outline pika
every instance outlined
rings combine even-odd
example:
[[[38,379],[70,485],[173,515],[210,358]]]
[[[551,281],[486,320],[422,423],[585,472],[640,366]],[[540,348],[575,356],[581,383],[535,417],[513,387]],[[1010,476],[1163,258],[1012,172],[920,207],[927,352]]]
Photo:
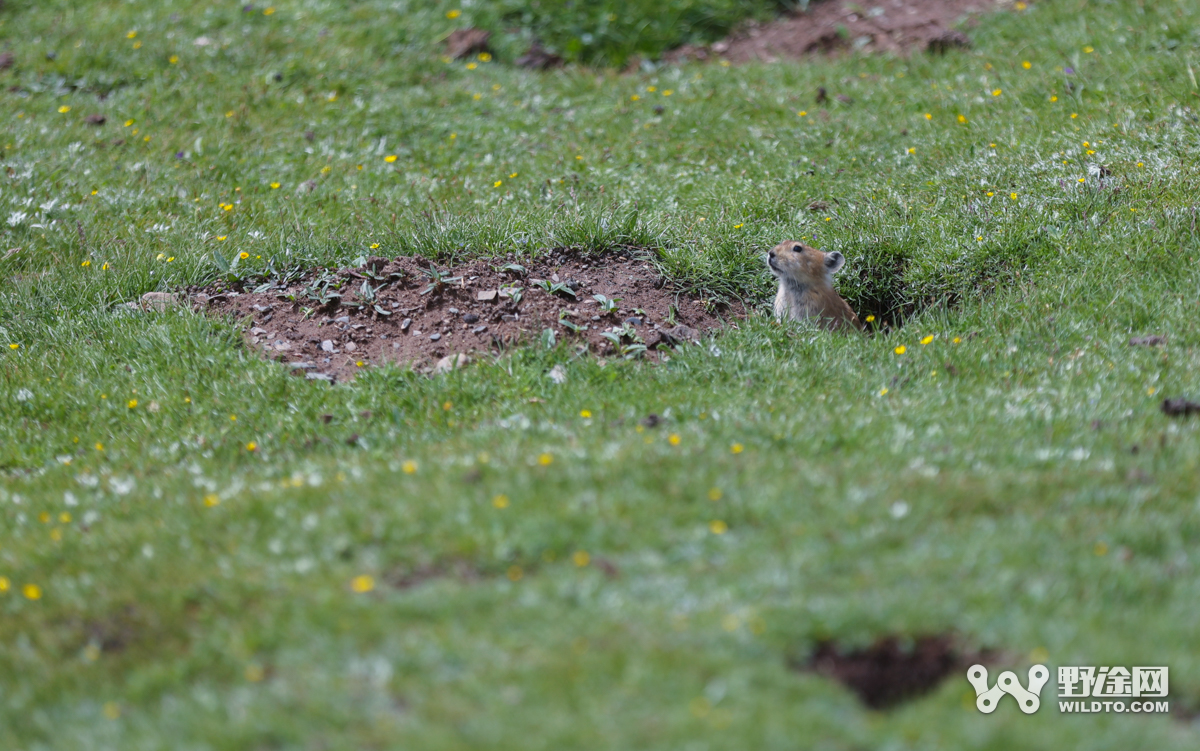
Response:
[[[774,311],[777,318],[798,320],[818,319],[817,324],[829,330],[838,330],[848,326],[860,330],[864,327],[844,299],[833,289],[832,278],[845,264],[845,257],[837,251],[827,253],[791,240],[779,244],[767,253],[767,262],[772,274],[779,279],[779,287],[774,303]]]

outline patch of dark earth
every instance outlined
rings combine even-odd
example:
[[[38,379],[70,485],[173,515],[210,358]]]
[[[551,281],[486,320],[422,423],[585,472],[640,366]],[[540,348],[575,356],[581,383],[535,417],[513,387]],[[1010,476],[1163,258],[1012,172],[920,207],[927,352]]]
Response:
[[[736,63],[800,58],[816,54],[837,54],[845,52],[882,52],[898,54],[920,51],[942,54],[953,49],[970,48],[971,40],[960,28],[974,23],[978,15],[1013,8],[1012,0],[881,0],[862,4],[849,0],[826,0],[812,3],[805,9],[783,14],[771,22],[748,21],[720,42],[704,45],[688,44],[666,52],[662,60],[675,64],[693,60],[721,59]],[[451,33],[445,41],[444,54],[455,59],[483,52],[493,53],[489,45],[491,31],[468,27]],[[562,58],[547,50],[535,39],[527,52],[514,61],[517,66],[542,70],[559,67],[566,63]],[[626,69],[630,72],[641,69],[636,59]]]
[[[796,669],[811,671],[840,682],[853,692],[868,708],[884,710],[931,692],[948,676],[961,673],[964,677],[966,668],[973,664],[991,662],[997,657],[994,653],[973,651],[962,647],[954,635],[936,634],[910,638],[893,635],[881,637],[866,648],[847,649],[832,640],[819,642],[807,660],[791,660],[791,666]]]
[[[187,291],[193,305],[215,315],[232,316],[246,323],[244,334],[247,344],[314,380],[349,380],[363,367],[393,362],[424,372],[448,370],[465,364],[474,353],[498,353],[523,343],[565,343],[603,358],[660,358],[664,349],[695,342],[747,315],[741,302],[707,300],[677,287],[660,275],[644,249],[620,248],[596,254],[563,247],[531,260],[515,257],[478,259],[451,268],[417,256],[391,259],[372,257],[356,268],[316,269],[291,282],[270,282],[256,286],[219,283]]]
[[[1161,410],[1165,415],[1176,417],[1180,416],[1187,417],[1196,414],[1200,414],[1200,403],[1192,401],[1182,397],[1177,398],[1165,398],[1161,404]]]
[[[882,0],[861,4],[848,0],[829,0],[810,4],[806,10],[784,15],[768,23],[748,23],[724,40],[705,46],[688,45],[667,53],[664,58],[671,63],[690,59],[706,60],[720,58],[737,63],[756,61],[770,62],[816,54],[835,54],[840,52],[873,51],[901,54],[913,51],[943,53],[951,49],[971,47],[970,38],[959,28],[979,14],[1006,9],[1012,5],[1004,0]]]

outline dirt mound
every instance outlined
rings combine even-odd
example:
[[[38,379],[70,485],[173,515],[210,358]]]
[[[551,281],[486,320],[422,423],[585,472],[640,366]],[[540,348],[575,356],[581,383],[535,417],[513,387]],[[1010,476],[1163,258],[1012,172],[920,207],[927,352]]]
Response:
[[[589,255],[573,249],[557,249],[533,262],[509,258],[476,260],[450,269],[419,257],[370,258],[359,268],[313,270],[293,281],[269,281],[248,291],[222,284],[190,291],[193,301],[213,313],[249,319],[245,334],[248,344],[315,380],[349,379],[360,367],[394,361],[425,371],[458,367],[472,351],[497,351],[532,339],[548,343],[565,340],[602,356],[656,357],[655,349],[699,340],[705,332],[719,328],[725,319],[745,317],[742,304],[716,304],[678,290],[661,277],[643,250],[630,248]]]
[[[989,654],[966,654],[957,647],[951,635],[927,635],[907,641],[895,636],[884,636],[865,649],[845,650],[833,642],[820,642],[806,664],[793,664],[797,668],[810,670],[839,681],[850,689],[870,708],[884,709],[932,691],[946,677],[969,664],[991,659]]]
[[[728,38],[707,47],[687,46],[667,54],[667,60],[706,59],[718,56],[733,62],[767,61],[848,50],[872,50],[888,52],[906,52],[913,49],[943,52],[949,48],[970,46],[967,36],[956,29],[969,15],[997,10],[1008,5],[1004,0],[877,0],[865,4],[845,0],[830,0],[811,4],[806,12],[783,16],[767,25],[751,24]]]

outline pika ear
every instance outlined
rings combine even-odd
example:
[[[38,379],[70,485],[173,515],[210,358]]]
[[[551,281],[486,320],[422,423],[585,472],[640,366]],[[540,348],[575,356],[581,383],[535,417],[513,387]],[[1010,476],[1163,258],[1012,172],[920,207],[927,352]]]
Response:
[[[835,274],[842,269],[845,264],[845,258],[840,252],[834,251],[825,255],[824,261],[826,269],[829,274]]]

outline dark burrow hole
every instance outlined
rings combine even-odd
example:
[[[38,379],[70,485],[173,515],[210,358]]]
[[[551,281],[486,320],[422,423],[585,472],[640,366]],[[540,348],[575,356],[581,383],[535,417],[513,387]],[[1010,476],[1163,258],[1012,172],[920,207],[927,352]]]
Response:
[[[1016,238],[983,254],[965,254],[941,265],[936,275],[913,272],[912,265],[919,248],[891,244],[880,238],[864,246],[847,246],[841,251],[852,258],[835,283],[836,289],[870,330],[885,331],[901,328],[912,318],[931,308],[954,309],[971,299],[987,298],[1029,276],[1039,259],[1053,257],[1056,251],[1045,237]],[[866,322],[873,315],[874,322]]]
[[[873,709],[884,710],[931,692],[948,676],[965,672],[967,666],[980,662],[990,662],[990,653],[966,650],[954,636],[945,634],[910,637],[887,634],[865,648],[846,648],[831,640],[821,641],[806,658],[792,659],[790,663],[794,669],[813,672],[838,681],[849,689],[867,706]]]

